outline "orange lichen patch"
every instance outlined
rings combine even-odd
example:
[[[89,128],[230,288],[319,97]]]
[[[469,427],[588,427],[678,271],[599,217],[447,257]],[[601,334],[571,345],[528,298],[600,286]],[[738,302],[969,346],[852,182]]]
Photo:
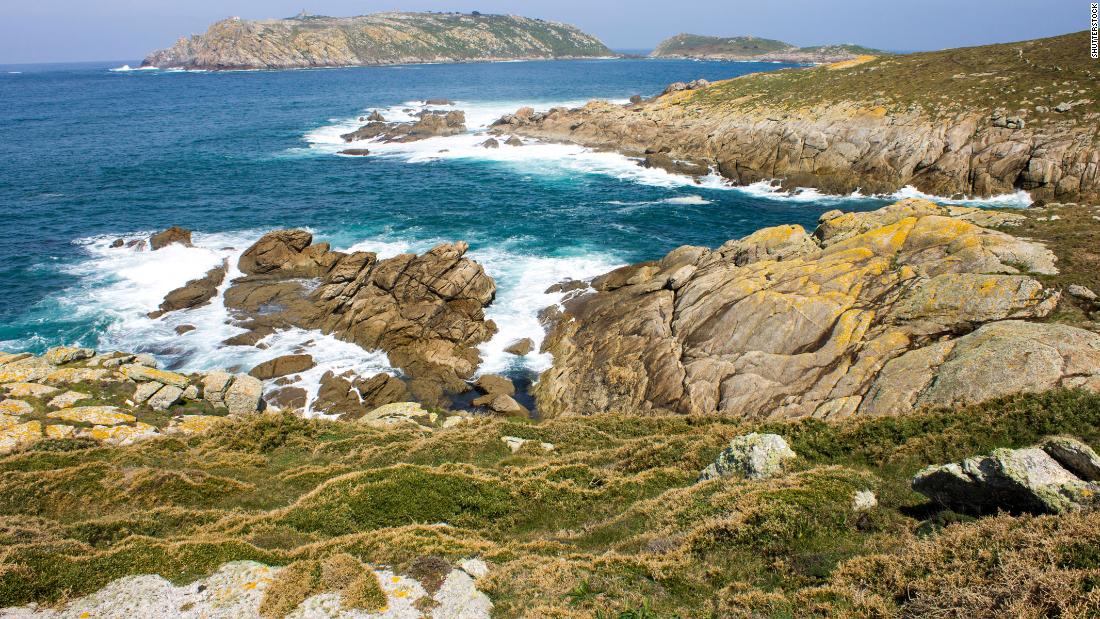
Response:
[[[860,65],[877,59],[877,56],[871,55],[860,55],[856,57],[848,60],[846,60],[827,64],[823,67],[828,70],[836,70],[845,69]]]
[[[53,394],[60,389],[50,386],[34,383],[11,383],[2,386],[11,397],[41,397]]]
[[[73,367],[71,368],[63,368],[57,369],[47,374],[43,381],[49,383],[66,384],[73,383],[105,380],[112,375],[112,371],[98,368],[87,368]]]
[[[42,435],[42,426],[40,422],[36,421],[32,421],[0,430],[0,454],[8,453],[14,450],[29,446],[41,439]]]
[[[20,423],[20,418],[16,416],[4,413],[0,413],[0,429],[5,429],[10,428]]]
[[[109,406],[86,406],[65,409],[47,414],[47,417],[73,422],[100,425],[116,425],[137,421],[135,416],[121,412],[117,407]]]
[[[205,433],[225,421],[224,417],[208,415],[186,415],[175,418],[165,432],[172,434],[196,435]]]
[[[149,424],[138,422],[131,426],[124,425],[118,426],[97,426],[79,433],[79,437],[91,439],[115,445],[128,445],[138,441],[154,437],[159,434],[157,428]]]
[[[173,372],[158,369],[136,364],[130,364],[122,367],[122,372],[131,379],[141,382],[154,381],[162,384],[175,386],[184,389],[189,385],[189,379],[184,375]]]
[[[65,425],[57,424],[55,425],[48,425],[45,429],[46,437],[52,439],[63,439],[76,437],[76,427],[69,425]]]
[[[24,365],[6,366],[0,369],[0,383],[11,383],[28,382],[32,380],[39,380],[45,376],[49,372],[40,365]]]
[[[24,401],[15,399],[7,399],[0,402],[0,413],[12,415],[24,415],[33,413],[34,409],[30,404]]]

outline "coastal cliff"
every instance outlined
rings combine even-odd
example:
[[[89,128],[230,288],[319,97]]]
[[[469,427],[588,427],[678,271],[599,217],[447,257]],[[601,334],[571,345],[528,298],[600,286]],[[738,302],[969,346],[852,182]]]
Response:
[[[932,195],[988,196],[1026,190],[1037,200],[1084,201],[1100,198],[1100,154],[1096,128],[1100,113],[1100,87],[1087,55],[1088,34],[1084,32],[1025,42],[878,58],[864,58],[820,67],[755,74],[715,83],[674,84],[661,96],[624,107],[597,101],[575,110],[556,109],[541,115],[525,110],[500,120],[495,131],[612,150],[647,159],[646,164],[699,174],[711,168],[736,185],[775,180],[785,188],[814,187],[830,193],[891,193],[910,185]]]
[[[536,391],[542,416],[583,415],[626,410],[728,416],[774,420],[808,417],[827,419],[905,415],[922,408],[980,402],[1004,395],[1063,387],[1100,390],[1100,335],[1088,329],[1038,322],[1055,312],[1061,294],[1036,278],[1057,274],[1055,255],[1042,245],[987,228],[1020,226],[1026,216],[938,205],[914,198],[869,213],[826,212],[812,235],[797,225],[766,228],[713,250],[685,245],[657,261],[624,267],[593,280],[592,289],[576,291],[558,311],[543,315],[551,330],[543,348],[554,355],[553,367],[542,374]]]
[[[503,60],[601,57],[615,55],[602,42],[570,25],[516,16],[446,13],[399,13],[395,12],[343,18],[303,15],[287,19],[254,21],[231,18],[215,23],[203,34],[181,39],[170,48],[153,52],[143,61],[143,66],[208,70],[247,69],[274,69]]]
[[[840,44],[800,47],[781,41],[750,36],[728,37],[717,37],[688,34],[680,34],[661,42],[649,56],[657,58],[686,58],[706,60],[722,60],[819,64],[846,61],[865,55],[883,56],[889,53],[853,44]]]

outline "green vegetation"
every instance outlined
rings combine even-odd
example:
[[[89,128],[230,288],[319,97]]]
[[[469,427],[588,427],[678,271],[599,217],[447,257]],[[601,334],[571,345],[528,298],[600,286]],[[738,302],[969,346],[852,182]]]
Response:
[[[782,41],[749,36],[727,37],[706,36],[689,34],[680,34],[664,41],[656,49],[653,55],[664,56],[672,55],[687,56],[713,56],[720,55],[734,57],[747,57],[756,56],[772,52],[794,50],[798,47]]]
[[[908,477],[926,464],[948,462],[998,447],[1029,445],[1045,434],[1072,434],[1100,444],[1100,396],[1071,390],[1001,399],[984,405],[833,425],[815,421],[757,424],[717,418],[611,415],[532,422],[487,418],[435,433],[376,429],[349,422],[306,421],[289,415],[259,415],[224,425],[208,436],[157,439],[122,449],[48,440],[0,460],[0,607],[86,594],[125,574],[158,573],[180,583],[208,574],[227,561],[245,559],[297,567],[270,592],[264,606],[273,617],[312,590],[341,590],[365,609],[379,602],[377,583],[350,580],[357,562],[389,566],[437,586],[446,562],[479,555],[493,567],[483,585],[501,616],[591,617],[876,616],[965,608],[964,616],[1079,615],[1099,611],[1095,589],[1100,570],[1100,514],[974,520],[938,510],[908,488]],[[754,429],[783,434],[801,457],[788,475],[764,481],[717,480],[696,484],[696,477],[731,438]],[[511,435],[555,444],[552,453],[528,444],[514,455],[499,438]],[[866,488],[876,492],[880,506],[868,512],[852,511],[853,494]]]
[[[1094,122],[1100,109],[1100,68],[1088,56],[1088,32],[1082,32],[1050,38],[1014,43],[884,57],[846,68],[821,67],[756,74],[722,82],[711,88],[698,91],[682,105],[739,109],[763,106],[791,110],[808,109],[820,104],[850,102],[868,108],[882,108],[890,114],[919,109],[936,118],[977,110],[1003,110],[1009,115],[1023,115],[1029,125]],[[1071,110],[1061,113],[1054,110],[1062,102],[1074,104]]]

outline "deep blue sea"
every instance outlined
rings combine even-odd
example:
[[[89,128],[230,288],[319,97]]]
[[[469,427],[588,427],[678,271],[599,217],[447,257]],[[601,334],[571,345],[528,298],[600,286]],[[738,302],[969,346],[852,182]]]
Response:
[[[659,93],[669,82],[702,78],[713,80],[783,67],[775,64],[649,60],[591,60],[221,73],[110,70],[120,64],[0,66],[0,321],[0,350],[36,350],[62,343],[155,352],[168,366],[195,369],[251,363],[305,345],[326,369],[385,369],[386,357],[307,332],[279,334],[266,343],[270,349],[225,349],[217,343],[236,332],[220,303],[156,320],[145,318],[166,293],[226,258],[232,260],[262,233],[280,227],[304,227],[336,247],[377,251],[383,256],[424,249],[444,240],[465,240],[499,285],[498,298],[489,312],[502,332],[483,348],[484,371],[531,372],[550,362],[540,354],[520,360],[500,352],[515,337],[541,338],[536,311],[558,300],[542,291],[563,277],[588,278],[624,263],[655,258],[682,244],[715,246],[765,226],[790,222],[812,226],[820,213],[831,208],[866,209],[883,205],[888,199],[773,194],[765,187],[729,188],[715,178],[702,183],[643,168],[623,156],[562,145],[534,144],[490,150],[479,147],[489,122],[522,106],[579,105],[591,98],[621,99]],[[377,154],[364,158],[340,156],[339,134],[358,127],[357,118],[377,108],[390,120],[409,119],[430,98],[448,98],[467,113],[470,134],[401,145],[366,145]],[[108,248],[114,238],[135,238],[172,225],[195,229],[195,248],[175,247],[153,253]],[[181,337],[173,329],[183,323],[199,328]]]

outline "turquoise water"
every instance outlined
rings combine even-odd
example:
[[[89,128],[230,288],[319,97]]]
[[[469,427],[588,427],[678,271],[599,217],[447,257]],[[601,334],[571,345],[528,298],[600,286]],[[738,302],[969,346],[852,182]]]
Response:
[[[596,60],[419,66],[276,72],[183,73],[109,70],[106,65],[0,67],[0,288],[0,349],[36,351],[59,342],[152,351],[173,367],[194,368],[248,362],[307,343],[331,364],[384,369],[385,359],[309,333],[285,334],[270,341],[271,351],[225,350],[217,344],[233,332],[220,305],[159,321],[144,318],[165,293],[225,258],[232,259],[263,232],[280,227],[306,227],[338,248],[371,249],[385,255],[426,248],[443,240],[464,240],[497,281],[501,292],[491,312],[502,333],[483,349],[487,371],[530,372],[546,367],[546,358],[513,359],[499,352],[513,337],[541,337],[534,314],[557,299],[542,290],[564,277],[586,278],[627,262],[655,258],[684,243],[713,246],[768,225],[789,221],[811,226],[825,209],[873,209],[887,199],[772,196],[762,189],[730,189],[713,178],[703,184],[640,167],[619,155],[592,153],[576,147],[537,144],[491,151],[479,147],[478,127],[524,105],[578,104],[595,97],[624,100],[633,94],[654,95],[670,82],[702,77],[713,80],[782,66],[773,64],[635,60]],[[379,155],[366,158],[337,157],[339,133],[358,126],[355,118],[374,108],[395,120],[421,109],[427,98],[450,98],[468,114],[471,134],[405,145],[372,147]],[[174,224],[196,230],[196,248],[152,253],[108,249],[114,237],[134,237]],[[200,328],[180,338],[172,329],[187,322]]]

